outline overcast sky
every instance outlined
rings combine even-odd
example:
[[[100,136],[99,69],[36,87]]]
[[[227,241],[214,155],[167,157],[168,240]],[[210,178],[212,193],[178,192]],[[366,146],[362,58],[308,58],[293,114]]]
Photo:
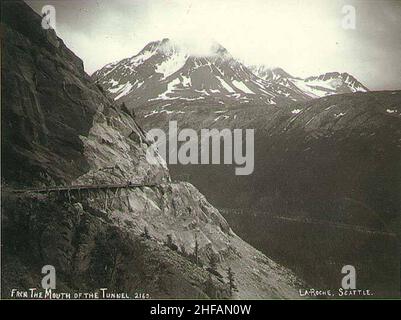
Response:
[[[63,0],[53,1],[29,0],[28,4],[40,13],[42,6],[50,4],[56,8],[56,28],[58,34],[65,42],[84,62],[85,70],[90,74],[110,62],[135,55],[139,51],[150,41],[166,38],[192,43],[193,47],[202,49],[210,40],[215,40],[228,49],[233,56],[248,64],[264,64],[271,67],[281,67],[293,75],[304,77],[331,71],[349,72],[369,88],[374,90],[385,89],[401,89],[401,1],[397,0],[212,0]],[[356,29],[343,29],[342,24],[344,16],[342,10],[344,5],[353,5],[356,13]]]

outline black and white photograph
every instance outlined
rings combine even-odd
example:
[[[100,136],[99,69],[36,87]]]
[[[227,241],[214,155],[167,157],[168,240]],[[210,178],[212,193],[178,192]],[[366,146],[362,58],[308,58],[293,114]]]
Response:
[[[1,300],[108,300],[135,300],[134,304],[150,303],[145,311],[148,316],[181,318],[193,314],[252,316],[252,300],[401,300],[401,0],[13,0],[1,0]],[[176,301],[192,300],[192,308],[174,307]]]

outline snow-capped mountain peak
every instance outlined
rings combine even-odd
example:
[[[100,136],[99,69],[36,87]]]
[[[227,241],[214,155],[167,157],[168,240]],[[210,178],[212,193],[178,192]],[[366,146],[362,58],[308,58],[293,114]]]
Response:
[[[281,68],[270,68],[263,65],[256,66],[254,65],[249,68],[259,77],[267,81],[280,84],[287,87],[300,90],[312,98],[321,97],[335,94],[357,92],[365,92],[369,91],[368,88],[361,83],[354,77],[346,72],[342,73],[338,72],[329,72],[316,76],[311,76],[304,79],[292,76]]]
[[[361,83],[354,77],[346,72],[342,73],[336,72],[327,72],[329,73],[322,74],[318,76],[314,76],[306,78],[305,81],[307,83],[317,83],[321,82],[330,84],[331,88],[337,91],[346,91],[348,88],[352,92],[366,92],[370,90]]]
[[[198,48],[166,38],[161,40],[150,42],[136,55],[107,65],[94,73],[92,77],[116,100],[122,100],[129,106],[138,107],[160,101],[171,100],[187,103],[194,102],[205,102],[211,104],[240,104],[244,103],[265,104],[274,104],[291,101],[300,101],[340,93],[345,93],[369,90],[353,77],[347,73],[332,72],[303,79],[291,75],[281,68],[269,68],[263,65],[255,66],[247,66],[236,59],[220,44],[212,41],[209,46]]]
[[[292,76],[281,68],[278,67],[272,68],[262,65],[251,65],[253,66],[249,66],[250,70],[256,75],[264,80],[275,81],[279,79],[286,78],[293,78]]]

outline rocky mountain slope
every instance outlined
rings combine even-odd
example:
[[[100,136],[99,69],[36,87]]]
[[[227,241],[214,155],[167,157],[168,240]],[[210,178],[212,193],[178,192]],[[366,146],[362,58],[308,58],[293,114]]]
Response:
[[[233,104],[253,102],[259,104],[274,104],[290,100],[304,100],[309,97],[298,90],[293,90],[277,83],[266,81],[256,76],[244,65],[232,57],[226,49],[217,43],[212,44],[208,53],[196,54],[168,39],[149,43],[136,55],[118,62],[109,64],[94,73],[91,77],[106,90],[113,99],[126,103],[128,107],[138,109],[142,106],[161,101],[167,101],[176,103],[188,103],[195,102],[209,104]]]
[[[213,43],[207,53],[195,53],[169,39],[148,43],[137,55],[107,65],[94,73],[91,77],[105,89],[112,98],[125,103],[130,108],[140,109],[167,101],[176,105],[181,104],[205,104],[210,105],[227,104],[231,105],[244,104],[278,104],[294,101],[303,101],[312,98],[341,93],[367,91],[369,90],[348,73],[328,73],[315,77],[310,77],[303,79],[291,76],[281,68],[270,69],[265,66],[246,66],[231,56],[229,52],[218,43]]]
[[[98,88],[84,72],[82,63],[52,31],[41,29],[41,18],[24,3],[17,1],[2,3],[3,52],[2,57],[2,297],[10,297],[11,288],[27,289],[34,287],[40,288],[41,266],[49,264],[55,266],[57,274],[57,290],[62,292],[93,291],[105,286],[111,291],[123,291],[133,297],[135,293],[147,293],[154,298],[188,298],[229,297],[225,276],[228,266],[234,270],[238,291],[233,298],[293,298],[298,296],[297,288],[301,284],[291,271],[277,264],[239,238],[220,214],[195,187],[188,183],[171,181],[167,167],[161,158],[157,158],[154,164],[149,164],[145,157],[149,142],[128,109],[116,105]],[[61,185],[99,185],[129,182],[154,184],[154,186],[76,193],[32,193],[19,195],[12,192],[13,188]],[[217,261],[216,271],[207,270],[212,255]]]

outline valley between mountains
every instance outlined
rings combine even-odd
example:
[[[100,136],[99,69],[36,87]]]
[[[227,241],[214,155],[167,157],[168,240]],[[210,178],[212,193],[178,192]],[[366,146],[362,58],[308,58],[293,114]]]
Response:
[[[138,122],[147,130],[160,127],[167,132],[169,121],[177,121],[179,128],[204,129],[255,129],[255,170],[250,176],[236,176],[232,165],[168,165],[174,180],[189,180],[217,207],[236,232],[260,250],[293,270],[309,283],[320,288],[336,288],[340,285],[342,265],[353,264],[359,271],[360,286],[373,289],[377,295],[391,296],[399,292],[401,209],[400,197],[401,185],[401,91],[372,92],[348,72],[331,71],[324,74],[302,78],[291,75],[281,68],[269,68],[264,65],[247,65],[236,59],[220,44],[212,43],[209,54],[193,55],[170,39],[150,42],[136,55],[107,65],[94,73],[91,78],[114,100],[136,114]]]

